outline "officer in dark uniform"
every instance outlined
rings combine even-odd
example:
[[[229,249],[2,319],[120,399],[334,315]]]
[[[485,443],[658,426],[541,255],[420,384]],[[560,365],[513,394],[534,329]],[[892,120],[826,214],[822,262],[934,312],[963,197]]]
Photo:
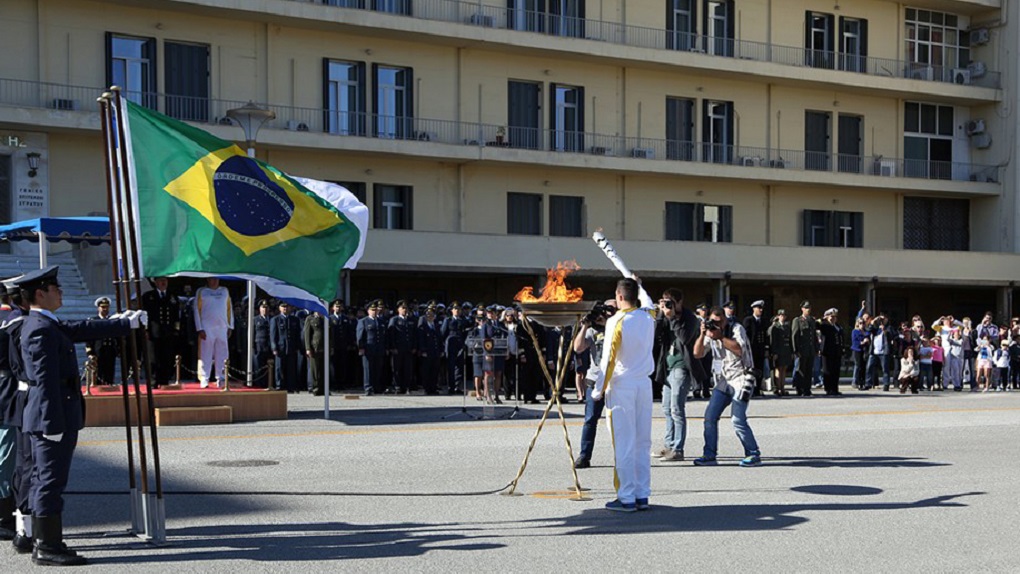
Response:
[[[114,377],[117,357],[120,353],[121,347],[119,338],[107,338],[87,342],[85,348],[86,354],[95,358],[98,384],[109,385],[117,384]],[[98,314],[89,320],[109,320],[110,300],[106,297],[99,297],[95,302]]]
[[[167,277],[157,277],[152,280],[155,289],[142,295],[142,307],[152,320],[148,331],[151,353],[150,357],[153,363],[153,389],[168,383],[175,366],[175,358],[181,325],[180,307],[178,298],[167,291],[168,281]]]
[[[819,332],[822,338],[821,349],[823,377],[823,381],[826,395],[833,396],[841,395],[839,388],[839,378],[845,342],[843,329],[838,323],[838,310],[833,307],[824,312],[822,321],[819,325]]]
[[[332,302],[330,314],[328,318],[330,327],[330,361],[332,374],[331,383],[332,390],[339,390],[348,385],[352,379],[349,370],[350,366],[349,351],[353,346],[354,340],[354,331],[352,322],[345,312],[343,300],[338,299]]]
[[[756,384],[753,396],[761,396],[762,385],[765,367],[765,358],[767,354],[767,334],[768,324],[763,316],[764,300],[756,300],[751,304],[752,314],[744,318],[743,324],[751,350]]]
[[[361,356],[363,368],[363,382],[364,394],[368,396],[383,391],[383,371],[387,348],[387,330],[385,325],[379,317],[381,302],[377,300],[368,304],[367,315],[359,320],[356,332],[356,338],[359,356]]]
[[[28,385],[21,353],[20,340],[20,333],[29,310],[28,305],[21,296],[21,292],[15,285],[10,286],[12,308],[1,326],[7,340],[4,344],[4,352],[7,357],[15,384],[16,393],[13,398],[13,403],[4,410],[6,423],[15,430],[16,451],[17,455],[12,481],[13,492],[16,509],[16,533],[12,541],[15,551],[19,553],[30,553],[33,548],[33,535],[31,527],[31,511],[29,495],[31,484],[31,477],[34,466],[30,438],[28,434],[22,432],[23,413],[28,397]]]
[[[318,312],[310,313],[305,322],[303,328],[303,340],[305,353],[311,366],[312,384],[311,393],[316,396],[323,396],[324,392],[325,362],[325,337],[327,325],[326,318]]]
[[[280,313],[270,320],[270,345],[275,361],[276,390],[285,390],[289,393],[298,392],[300,388],[298,368],[298,356],[301,344],[301,326],[300,321],[291,311],[290,305],[281,301],[279,305]]]
[[[796,370],[793,377],[793,382],[797,396],[812,396],[811,385],[815,358],[818,353],[817,322],[810,314],[811,306],[809,302],[805,300],[801,304],[802,315],[793,319],[791,327],[791,341],[794,354],[797,358]]]
[[[253,359],[254,363],[252,367],[255,374],[252,383],[254,387],[263,388],[268,387],[268,373],[263,371],[273,354],[270,339],[270,327],[271,319],[269,315],[269,303],[265,300],[260,300],[258,304],[259,314],[254,317],[254,340]]]
[[[413,375],[413,367],[417,344],[416,327],[408,313],[408,304],[402,300],[397,302],[397,314],[391,318],[388,325],[386,338],[393,368],[393,389],[396,394],[410,392]]]
[[[443,322],[440,329],[443,342],[443,351],[446,357],[448,391],[450,395],[464,392],[465,367],[465,334],[472,328],[469,320],[463,317],[461,304],[456,301],[450,302],[449,311],[450,315]]]
[[[62,529],[63,493],[66,486],[79,431],[84,425],[83,403],[74,341],[124,336],[145,322],[145,311],[129,311],[126,318],[65,323],[61,323],[53,313],[62,306],[62,295],[57,278],[58,267],[54,266],[25,275],[17,281],[23,296],[31,306],[31,312],[25,319],[21,334],[21,349],[29,390],[23,418],[23,432],[29,435],[35,464],[30,495],[35,543],[32,556],[34,563],[44,565],[83,565],[86,561],[63,543]]]
[[[18,431],[14,421],[18,390],[18,382],[12,372],[9,358],[10,336],[6,330],[0,328],[0,540],[13,540],[16,535],[15,511],[17,507],[13,487],[13,481],[17,458],[16,448]],[[4,304],[0,308],[0,322],[5,322],[13,310],[7,305],[8,299],[6,287],[0,281],[0,296]]]
[[[420,381],[427,395],[433,395],[438,394],[439,359],[443,351],[443,341],[440,327],[436,319],[436,307],[428,307],[419,322],[417,329],[417,347],[420,360]]]

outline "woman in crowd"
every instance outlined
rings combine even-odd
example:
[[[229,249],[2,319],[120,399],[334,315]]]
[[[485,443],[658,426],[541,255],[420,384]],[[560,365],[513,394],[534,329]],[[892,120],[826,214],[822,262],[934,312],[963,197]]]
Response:
[[[992,370],[993,366],[992,358],[993,350],[989,336],[985,335],[978,340],[975,352],[976,360],[976,373],[973,382],[975,384],[979,384],[983,392],[987,392],[991,383]]]
[[[915,358],[913,346],[909,346],[904,349],[903,355],[900,360],[900,371],[898,379],[899,382],[900,394],[904,394],[909,387],[913,394],[918,394],[918,383],[919,365]]]
[[[937,388],[944,391],[943,378],[944,351],[940,337],[936,336],[931,339],[932,359],[932,388]]]
[[[927,390],[931,390],[934,388],[933,365],[933,357],[934,351],[931,340],[925,338],[921,338],[918,354],[919,374],[918,386]]]
[[[786,319],[785,310],[780,309],[767,331],[770,353],[770,363],[773,368],[772,379],[773,393],[777,396],[785,396],[789,393],[785,392],[785,380],[787,371],[793,363],[792,336],[790,323]]]
[[[867,326],[863,317],[858,317],[855,322],[854,328],[851,334],[851,348],[854,365],[853,376],[853,386],[860,390],[864,390],[868,387],[865,382],[866,362],[866,353],[869,348],[870,340],[867,330]]]

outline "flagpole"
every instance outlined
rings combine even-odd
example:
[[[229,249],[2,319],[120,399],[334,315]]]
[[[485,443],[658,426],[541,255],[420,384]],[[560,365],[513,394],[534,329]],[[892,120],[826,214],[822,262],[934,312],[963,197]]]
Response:
[[[106,163],[107,201],[107,210],[110,218],[111,236],[110,244],[112,263],[112,283],[115,289],[115,298],[117,314],[124,310],[122,292],[124,287],[120,279],[123,273],[121,266],[122,259],[119,253],[122,247],[119,229],[119,211],[114,199],[114,179],[113,148],[109,124],[111,119],[109,98],[113,95],[107,92],[100,99],[101,126],[104,145],[104,156]],[[137,489],[132,438],[130,403],[127,381],[127,362],[125,338],[121,336],[120,341],[122,403],[125,415],[125,423],[130,504],[131,508],[132,530],[136,535],[142,527],[139,519],[138,497]]]

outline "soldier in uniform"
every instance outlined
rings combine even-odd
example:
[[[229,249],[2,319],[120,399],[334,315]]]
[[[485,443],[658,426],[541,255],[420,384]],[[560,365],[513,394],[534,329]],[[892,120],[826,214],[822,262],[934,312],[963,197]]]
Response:
[[[114,338],[108,338],[86,342],[85,351],[88,356],[95,358],[97,378],[100,384],[109,385],[116,384],[115,377],[116,358],[120,353],[120,339]],[[95,302],[98,314],[89,320],[106,320],[110,318],[110,300],[106,297],[99,297]]]
[[[427,395],[433,395],[438,394],[439,361],[443,346],[441,330],[436,319],[436,307],[428,307],[419,322],[417,329],[417,347],[420,360],[420,381]]]
[[[268,387],[268,374],[263,371],[273,354],[270,339],[270,328],[269,305],[266,300],[260,300],[258,304],[259,314],[254,317],[254,343],[252,368],[255,374],[252,383],[254,387],[264,388]]]
[[[794,319],[791,326],[791,339],[793,352],[797,359],[796,370],[793,377],[793,382],[797,396],[812,396],[811,385],[814,362],[818,352],[817,321],[810,315],[811,307],[809,302],[805,300],[801,304],[802,315]]]
[[[303,335],[305,324],[310,315],[308,311],[304,309],[297,309],[293,314],[298,320],[299,329],[298,334],[297,367],[296,365],[297,380],[296,387],[297,392],[304,390],[312,391],[309,379],[309,361],[306,355],[306,347]]]
[[[23,432],[29,435],[34,462],[30,499],[33,516],[34,549],[32,554],[33,562],[42,565],[79,565],[87,562],[63,543],[62,527],[63,493],[66,486],[79,431],[84,426],[83,405],[74,341],[123,336],[128,335],[146,321],[145,311],[129,311],[120,319],[62,323],[53,314],[62,306],[62,295],[57,278],[58,268],[54,266],[25,275],[17,281],[31,307],[21,332],[21,349],[29,391],[23,419]]]
[[[270,320],[270,345],[275,361],[276,390],[285,390],[289,393],[298,392],[300,388],[297,368],[298,364],[297,360],[301,341],[301,328],[300,321],[291,311],[290,304],[280,301],[279,306],[280,313]]]
[[[363,368],[363,381],[364,395],[369,396],[377,392],[382,392],[383,379],[382,378],[385,359],[387,351],[387,330],[385,325],[378,316],[381,304],[377,299],[369,304],[367,310],[367,315],[359,320],[356,332],[356,338],[359,356],[361,356]]]
[[[465,367],[465,334],[470,328],[470,322],[462,316],[462,308],[460,302],[454,301],[450,303],[449,310],[450,315],[442,322],[441,331],[446,359],[448,394],[464,393]]]
[[[22,298],[20,290],[12,283],[6,282],[10,285],[12,308],[3,322],[2,329],[4,337],[2,353],[7,357],[12,375],[15,392],[12,403],[7,405],[3,411],[6,424],[15,430],[16,457],[12,479],[12,489],[16,508],[14,512],[16,529],[12,542],[14,549],[17,553],[28,553],[32,551],[34,543],[31,519],[32,515],[29,496],[34,465],[29,434],[22,432],[23,413],[28,397],[28,385],[21,353],[20,333],[29,310],[27,302]]]
[[[416,328],[408,314],[408,304],[402,300],[397,302],[397,314],[391,318],[388,325],[386,338],[392,362],[393,376],[393,392],[398,393],[410,392],[413,375],[413,367],[417,344]]]
[[[819,326],[819,331],[822,339],[821,346],[823,381],[826,395],[835,396],[841,395],[839,388],[839,380],[844,344],[844,333],[842,328],[838,323],[838,309],[830,308],[823,314],[823,320]]]
[[[154,381],[150,381],[152,389],[167,384],[175,365],[175,357],[181,323],[178,299],[167,292],[168,279],[164,277],[157,277],[152,280],[155,289],[142,295],[142,307],[151,319],[151,324],[148,330]]]
[[[14,473],[16,467],[17,453],[16,449],[18,429],[15,425],[15,410],[18,391],[18,381],[13,374],[9,360],[10,336],[6,330],[0,329],[0,540],[13,540],[17,534],[15,514],[16,508],[13,485]],[[5,322],[13,310],[8,304],[9,300],[6,287],[0,282],[0,300],[4,303],[0,307],[0,322]]]
[[[751,304],[752,314],[744,318],[743,325],[747,335],[754,366],[753,368],[756,384],[753,396],[760,396],[762,392],[762,386],[765,368],[765,358],[767,354],[767,332],[768,326],[763,316],[764,300],[756,300]]]
[[[327,325],[326,317],[317,312],[313,312],[306,318],[303,329],[303,340],[305,352],[311,367],[312,383],[311,391],[314,396],[324,396],[325,360],[325,336]]]

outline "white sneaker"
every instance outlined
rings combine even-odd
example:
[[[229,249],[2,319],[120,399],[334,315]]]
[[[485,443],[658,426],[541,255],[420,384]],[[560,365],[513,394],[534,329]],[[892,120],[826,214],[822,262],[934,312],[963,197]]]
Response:
[[[209,383],[207,382],[203,382],[200,384],[200,388],[205,389],[209,387]]]

